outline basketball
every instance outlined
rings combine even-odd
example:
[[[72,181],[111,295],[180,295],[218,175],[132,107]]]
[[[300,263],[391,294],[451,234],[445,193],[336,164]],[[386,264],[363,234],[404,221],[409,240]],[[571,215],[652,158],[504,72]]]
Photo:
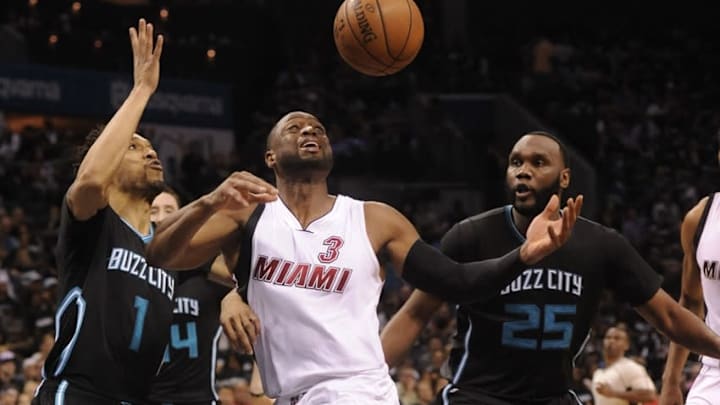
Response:
[[[393,74],[403,69],[414,60],[421,48],[424,36],[424,25],[422,15],[413,0],[345,0],[338,9],[334,22],[334,39],[336,47],[342,59],[358,72],[371,76],[384,76]]]

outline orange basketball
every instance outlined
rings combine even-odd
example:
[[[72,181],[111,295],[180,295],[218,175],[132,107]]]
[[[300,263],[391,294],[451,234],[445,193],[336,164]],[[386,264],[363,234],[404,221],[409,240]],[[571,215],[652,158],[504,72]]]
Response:
[[[414,60],[421,48],[424,36],[424,25],[422,15],[413,0],[345,0],[337,11],[334,23],[334,40],[338,51],[343,60],[359,72],[372,76],[384,76],[398,72]]]

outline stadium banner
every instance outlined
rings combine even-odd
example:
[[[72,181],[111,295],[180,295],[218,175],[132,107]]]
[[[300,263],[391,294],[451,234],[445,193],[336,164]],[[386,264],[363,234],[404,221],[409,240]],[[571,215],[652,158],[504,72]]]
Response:
[[[65,115],[95,117],[106,119],[114,113],[128,95],[132,85],[132,77],[95,71],[59,68],[36,65],[18,65],[0,64],[0,108],[7,111],[54,115]],[[186,126],[220,128],[233,128],[231,86],[199,81],[169,79],[161,78],[158,90],[153,96],[143,116],[143,120],[167,124]]]

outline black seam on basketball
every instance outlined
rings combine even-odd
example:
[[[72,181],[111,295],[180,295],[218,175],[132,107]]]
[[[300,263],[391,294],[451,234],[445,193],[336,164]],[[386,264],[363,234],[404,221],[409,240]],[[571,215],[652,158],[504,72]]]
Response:
[[[412,32],[413,20],[413,13],[412,6],[409,2],[413,0],[406,0],[406,3],[408,7],[410,17],[409,18],[409,25],[407,34],[405,42],[402,47],[398,55],[395,59],[398,60],[403,53],[409,41],[410,36]]]
[[[380,4],[380,0],[375,0],[377,9],[380,17],[383,32],[386,48],[387,53],[393,60],[393,65],[395,62],[396,58],[392,53],[389,46],[388,36],[387,33],[383,16],[382,9]]]
[[[386,67],[389,66],[380,60],[370,52],[365,47],[362,41],[358,37],[355,33],[350,22],[347,9],[351,1],[347,1],[345,4],[345,17],[348,22],[348,26],[351,33],[360,46],[372,59],[376,61],[381,65]]]

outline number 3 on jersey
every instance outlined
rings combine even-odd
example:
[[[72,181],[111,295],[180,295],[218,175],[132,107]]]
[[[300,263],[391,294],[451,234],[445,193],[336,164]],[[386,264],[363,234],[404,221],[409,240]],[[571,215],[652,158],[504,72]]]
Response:
[[[537,350],[539,345],[540,350],[563,349],[569,348],[572,339],[573,325],[571,321],[556,321],[557,315],[574,315],[576,311],[576,305],[547,305],[543,308],[534,304],[505,304],[505,312],[509,314],[527,315],[525,320],[504,321],[502,333],[502,346],[524,349]],[[551,333],[562,333],[561,337],[557,339],[543,339],[517,337],[517,333],[535,331],[540,330],[541,316],[544,312],[542,334]]]
[[[322,263],[328,264],[334,262],[338,258],[339,254],[339,249],[342,247],[344,243],[343,239],[337,236],[331,236],[323,241],[323,245],[328,247],[326,251],[318,254],[318,260]]]

